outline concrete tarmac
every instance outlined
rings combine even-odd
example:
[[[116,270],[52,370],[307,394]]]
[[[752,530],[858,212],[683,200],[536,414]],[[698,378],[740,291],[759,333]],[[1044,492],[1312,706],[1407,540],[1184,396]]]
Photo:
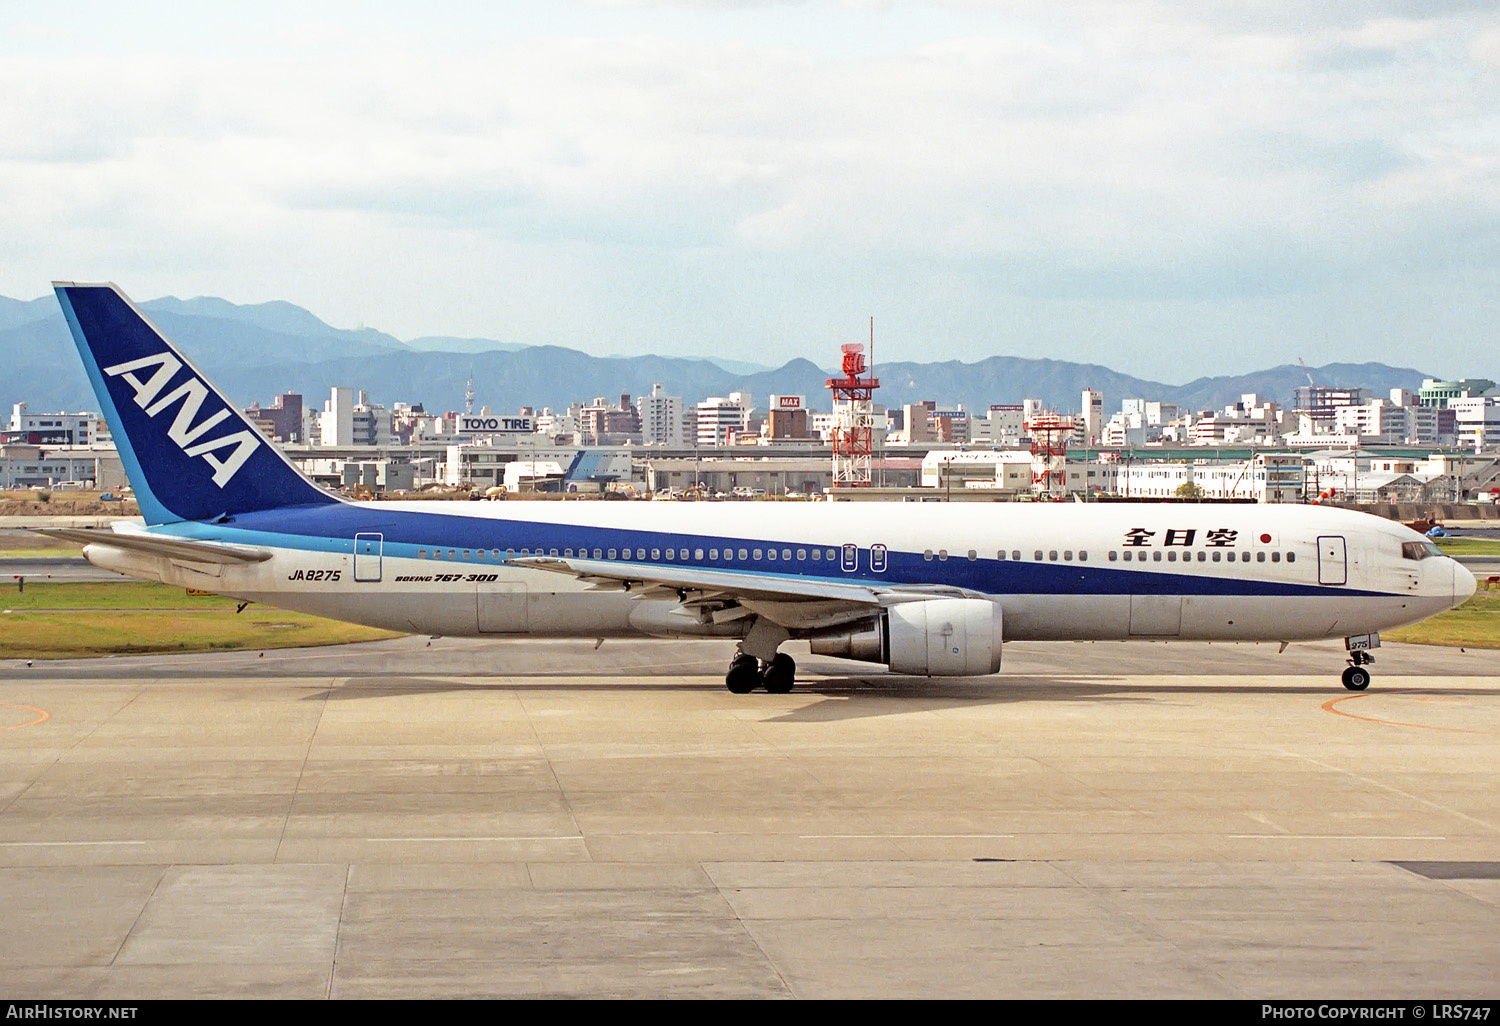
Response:
[[[803,678],[792,695],[730,695],[721,683],[731,646],[710,642],[504,642],[409,638],[338,649],[0,664],[0,992],[11,998],[320,997],[569,997],[1500,998],[1500,679],[1495,654],[1389,644],[1379,652],[1371,691],[1355,695],[1339,687],[1337,646],[1008,644],[1005,673],[993,678],[925,682],[793,650]]]

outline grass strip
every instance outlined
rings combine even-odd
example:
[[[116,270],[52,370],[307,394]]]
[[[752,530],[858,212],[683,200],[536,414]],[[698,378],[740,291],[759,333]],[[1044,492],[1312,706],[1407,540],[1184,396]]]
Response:
[[[0,548],[0,563],[6,560],[17,559],[49,559],[82,558],[82,546],[58,546],[50,547],[40,546],[38,547]]]
[[[0,615],[0,658],[52,659],[126,654],[250,650],[321,646],[398,637],[397,633],[280,610],[255,608],[237,616],[232,609],[221,613],[141,612],[115,612],[17,613]]]
[[[1500,555],[1500,539],[1482,538],[1452,537],[1432,539],[1445,554],[1452,556],[1469,556]]]
[[[1382,639],[1395,642],[1449,646],[1453,647],[1500,648],[1500,591],[1481,591],[1462,606],[1413,625],[1382,633]]]
[[[7,581],[0,585],[0,609],[14,610],[106,609],[135,610],[201,608],[220,608],[232,610],[238,603],[233,598],[189,595],[183,587],[140,581],[76,582],[49,582],[28,580],[22,589],[13,582]]]
[[[236,615],[237,601],[226,597],[189,595],[183,588],[151,582],[124,581],[93,583],[28,583],[23,592],[7,584],[0,594],[0,658],[66,658],[124,654],[248,650],[331,645],[399,637],[398,633],[255,605]]]

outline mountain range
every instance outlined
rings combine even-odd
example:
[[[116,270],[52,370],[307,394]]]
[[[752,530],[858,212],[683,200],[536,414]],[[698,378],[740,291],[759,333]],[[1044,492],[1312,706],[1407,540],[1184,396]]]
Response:
[[[563,408],[573,402],[648,394],[655,383],[689,403],[742,390],[763,406],[769,394],[804,395],[813,409],[827,409],[826,370],[800,357],[776,368],[724,361],[650,355],[601,357],[562,347],[430,336],[404,341],[371,328],[337,329],[290,302],[238,305],[222,299],[163,297],[139,305],[236,403],[268,402],[282,391],[300,392],[311,407],[318,409],[332,386],[365,389],[376,403],[421,402],[429,411],[461,410],[468,378],[474,379],[477,405],[508,413],[522,406]],[[1128,397],[1159,399],[1197,410],[1217,409],[1251,392],[1289,405],[1295,388],[1311,377],[1321,384],[1365,387],[1382,396],[1393,388],[1417,389],[1429,373],[1377,363],[1333,364],[1307,370],[1290,364],[1242,375],[1201,377],[1182,385],[1137,378],[1100,365],[994,355],[978,362],[889,362],[875,368],[882,383],[876,399],[890,407],[930,399],[982,413],[988,405],[1037,398],[1061,412],[1077,411],[1085,387],[1102,392],[1107,413]],[[96,404],[61,312],[52,296],[26,302],[0,296],[0,415],[7,418],[11,404],[25,400],[33,412],[94,409]]]

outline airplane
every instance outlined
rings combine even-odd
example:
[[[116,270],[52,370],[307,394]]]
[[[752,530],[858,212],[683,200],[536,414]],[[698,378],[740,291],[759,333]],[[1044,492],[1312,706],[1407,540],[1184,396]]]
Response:
[[[104,530],[52,529],[46,533],[80,541],[91,563],[123,574],[381,628],[431,635],[492,637],[653,637],[738,639],[724,682],[730,692],[788,693],[795,686],[795,661],[780,648],[791,639],[808,640],[812,653],[886,665],[893,674],[978,677],[999,672],[1005,640],[1293,642],[1343,638],[1349,659],[1341,680],[1349,690],[1365,690],[1380,632],[1456,607],[1476,592],[1475,577],[1416,531],[1372,515],[1318,505],[771,503],[718,504],[351,501],[317,487],[114,285],[58,282],[53,285],[145,521]]]

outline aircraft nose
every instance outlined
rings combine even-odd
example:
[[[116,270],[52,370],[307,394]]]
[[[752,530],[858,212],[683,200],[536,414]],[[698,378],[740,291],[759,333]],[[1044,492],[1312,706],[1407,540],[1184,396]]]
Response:
[[[1473,573],[1455,560],[1453,561],[1454,569],[1454,582],[1453,605],[1458,606],[1465,602],[1474,595],[1477,589],[1477,580]]]

